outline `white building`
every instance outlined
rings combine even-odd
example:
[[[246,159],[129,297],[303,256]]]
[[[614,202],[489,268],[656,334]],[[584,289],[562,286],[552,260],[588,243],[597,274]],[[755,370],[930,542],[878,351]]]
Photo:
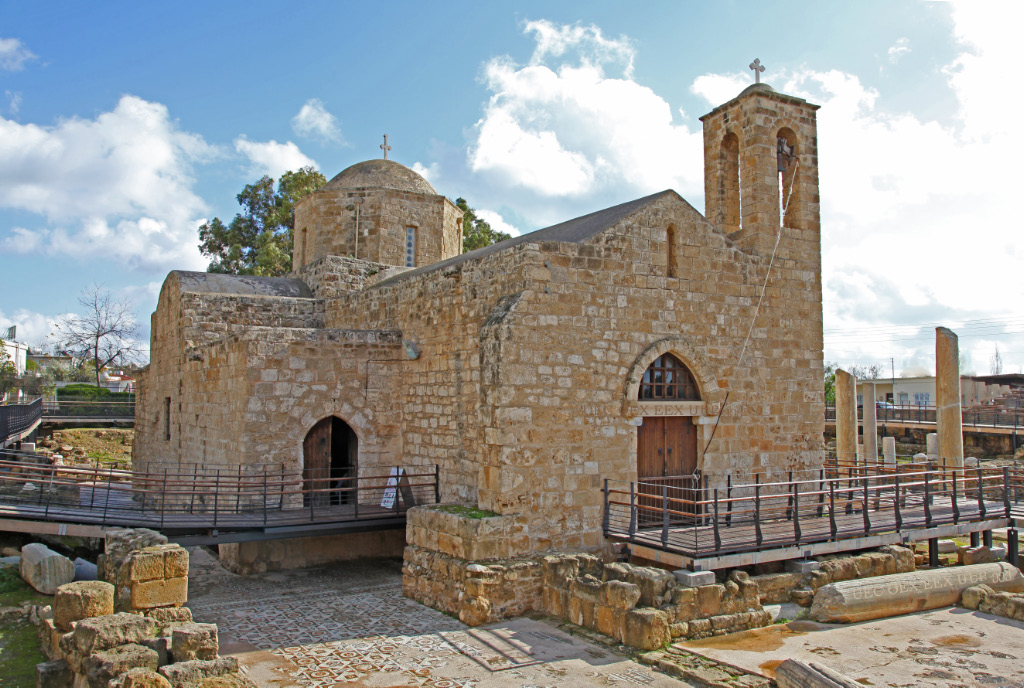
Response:
[[[936,390],[935,377],[928,377],[905,377],[858,380],[858,404],[863,404],[863,396],[860,392],[860,383],[875,383],[875,402],[882,401],[898,405],[934,406],[936,398]],[[961,376],[961,403],[964,408],[988,404],[1010,392],[1011,387],[1007,384],[993,384],[972,376]]]

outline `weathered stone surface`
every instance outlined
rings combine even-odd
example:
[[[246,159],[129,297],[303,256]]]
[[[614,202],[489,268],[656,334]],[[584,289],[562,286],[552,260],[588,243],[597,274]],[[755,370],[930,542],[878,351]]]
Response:
[[[956,549],[958,556],[958,563],[961,565],[967,565],[978,564],[1002,561],[1005,557],[1007,551],[1002,547],[990,547],[981,546],[976,548],[962,547]]]
[[[23,547],[21,551],[20,572],[21,577],[35,589],[43,594],[54,595],[59,587],[74,580],[74,565],[71,560],[57,553],[40,543],[32,543]]]
[[[653,650],[661,647],[671,639],[668,617],[664,612],[654,609],[645,608],[641,609],[634,609],[626,613],[622,642],[632,647],[647,650]]]
[[[940,462],[948,468],[962,468],[964,464],[964,456],[959,361],[958,336],[946,327],[936,327],[936,409],[937,451]]]
[[[491,609],[491,605],[488,599],[481,597],[472,597],[462,608],[459,612],[459,620],[469,626],[478,626],[483,624],[490,620]]]
[[[74,630],[69,636],[73,645],[73,650],[83,657],[118,646],[133,643],[140,643],[155,634],[157,628],[154,622],[142,616],[121,612],[110,615],[86,619],[78,622]]]
[[[85,658],[81,664],[88,688],[106,688],[111,680],[133,668],[142,668],[154,671],[158,668],[158,656],[156,652],[138,644],[131,643],[95,653]]]
[[[36,688],[71,688],[73,679],[73,675],[71,668],[65,660],[59,659],[36,664]]]
[[[187,601],[187,577],[168,579],[159,579],[142,582],[133,582],[131,586],[131,603],[134,608],[143,610],[157,607],[180,606]]]
[[[114,610],[114,588],[111,584],[100,581],[78,581],[63,585],[57,589],[53,606],[54,622],[58,628],[65,632],[71,630],[71,623],[84,619],[106,615],[113,614]]]
[[[159,673],[168,679],[173,688],[191,688],[200,681],[206,678],[219,677],[238,672],[238,661],[233,656],[214,660],[194,660],[170,664],[159,669]]]
[[[173,628],[171,644],[171,654],[175,662],[194,660],[207,660],[216,659],[218,654],[218,629],[215,624],[193,623]]]
[[[787,659],[775,669],[775,680],[778,688],[862,688],[861,684],[848,677],[820,664],[814,662],[806,663],[791,659]]]
[[[238,674],[230,674],[222,676],[204,678],[198,682],[197,688],[256,688],[256,684],[249,679]]]
[[[109,688],[171,688],[171,684],[165,677],[153,670],[145,668],[133,668],[115,679],[109,684]]]
[[[830,584],[818,590],[811,608],[811,617],[820,622],[853,622],[898,615],[955,604],[967,588],[983,583],[995,589],[1017,592],[1024,591],[1024,577],[1018,569],[1005,562],[890,575]]]

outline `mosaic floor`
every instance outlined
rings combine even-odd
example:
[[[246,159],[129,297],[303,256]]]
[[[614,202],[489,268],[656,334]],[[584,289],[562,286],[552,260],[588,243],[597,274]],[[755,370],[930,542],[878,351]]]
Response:
[[[222,571],[208,554],[199,549],[193,555],[189,605],[198,621],[218,623],[223,653],[235,654],[251,678],[263,687],[387,686],[568,688],[574,686],[630,686],[677,687],[683,684],[627,659],[610,650],[538,620],[518,619],[485,627],[468,628],[455,619],[402,597],[400,562],[389,561],[243,578]]]

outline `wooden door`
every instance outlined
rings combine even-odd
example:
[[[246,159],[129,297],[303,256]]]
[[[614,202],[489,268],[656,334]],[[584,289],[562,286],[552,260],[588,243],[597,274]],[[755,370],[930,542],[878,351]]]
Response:
[[[696,477],[697,457],[697,440],[696,429],[690,417],[669,416],[665,417],[645,417],[638,431],[637,451],[639,494],[648,496],[638,498],[638,520],[642,523],[661,522],[662,516],[661,509],[665,492],[661,486],[667,486],[669,498],[697,501],[699,481]],[[673,502],[669,505],[672,511],[696,512],[693,506],[685,503]],[[654,507],[657,511],[642,507]],[[672,521],[680,520],[673,515]]]
[[[304,463],[303,468],[303,488],[306,492],[304,496],[304,506],[326,506],[329,502],[329,484],[332,453],[332,418],[327,418],[316,424],[306,436],[303,446]],[[319,490],[314,493],[310,490]]]

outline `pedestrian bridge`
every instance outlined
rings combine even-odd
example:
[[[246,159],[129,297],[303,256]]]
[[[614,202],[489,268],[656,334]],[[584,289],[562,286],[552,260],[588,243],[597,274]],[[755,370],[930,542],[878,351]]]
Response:
[[[101,538],[108,528],[152,528],[183,545],[214,544],[337,534],[404,527],[407,509],[413,506],[437,503],[439,492],[437,467],[396,467],[357,477],[313,477],[275,465],[223,468],[190,465],[175,472],[137,472],[101,467],[74,467],[36,463],[41,456],[4,450],[0,455],[0,530]]]

